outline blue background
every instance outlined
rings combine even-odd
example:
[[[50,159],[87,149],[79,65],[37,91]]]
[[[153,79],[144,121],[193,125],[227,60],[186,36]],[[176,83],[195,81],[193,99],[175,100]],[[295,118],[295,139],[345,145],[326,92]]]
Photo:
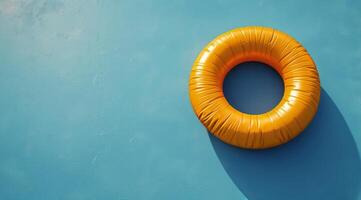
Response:
[[[112,1],[69,0],[65,1],[37,0],[0,0],[0,199],[161,199],[359,199],[360,186],[361,104],[361,1],[248,1],[167,1],[138,1],[134,0]],[[209,135],[193,113],[188,97],[188,78],[192,63],[202,48],[217,35],[230,29],[248,25],[260,25],[274,27],[290,34],[303,44],[311,54],[319,69],[323,89],[319,113],[305,133],[287,145],[267,151],[254,152],[237,149],[224,144]],[[277,83],[277,75],[261,67],[264,73],[255,73],[249,81],[270,77],[270,81]],[[237,91],[231,83],[227,88],[231,91]]]

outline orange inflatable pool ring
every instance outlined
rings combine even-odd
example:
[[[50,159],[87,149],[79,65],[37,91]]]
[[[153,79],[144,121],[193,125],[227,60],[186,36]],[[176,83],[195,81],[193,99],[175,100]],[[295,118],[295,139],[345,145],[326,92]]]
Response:
[[[311,57],[303,46],[290,36],[272,28],[258,27],[245,27],[232,30],[217,37],[204,48],[194,62],[189,81],[189,90],[190,98],[194,111],[199,119],[211,133],[226,143],[243,148],[254,149],[270,148],[287,142],[304,130],[311,121],[317,111],[320,97],[320,82],[317,69]],[[231,106],[224,97],[223,88],[223,81],[228,72],[239,63],[254,61],[264,63],[274,68],[282,77],[284,84],[284,95],[278,105],[268,112],[257,115],[242,113]]]

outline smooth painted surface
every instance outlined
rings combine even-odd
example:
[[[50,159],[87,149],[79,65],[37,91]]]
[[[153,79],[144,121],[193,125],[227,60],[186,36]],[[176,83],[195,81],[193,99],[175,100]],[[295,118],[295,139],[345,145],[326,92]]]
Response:
[[[192,1],[92,1],[0,0],[0,195],[1,199],[212,199],[246,199],[245,194],[254,198],[269,194],[271,198],[276,197],[269,189],[281,185],[269,180],[261,183],[259,192],[255,186],[260,177],[250,180],[248,174],[231,172],[243,158],[224,156],[196,118],[189,103],[187,87],[189,72],[195,57],[205,44],[219,34],[232,28],[248,25],[272,26],[288,33],[300,41],[310,53],[318,66],[323,88],[335,104],[329,103],[335,116],[327,116],[326,119],[343,119],[339,134],[321,148],[320,155],[325,155],[323,149],[332,148],[338,136],[343,143],[336,155],[348,155],[345,159],[333,160],[328,156],[321,157],[326,163],[337,164],[319,175],[331,177],[324,187],[326,198],[335,193],[327,189],[344,190],[344,185],[331,184],[342,179],[341,173],[346,169],[356,170],[360,152],[356,149],[361,146],[361,80],[361,1],[303,1],[286,3],[282,1],[208,1],[206,5]],[[251,170],[253,164],[271,163],[274,168],[278,165],[273,159],[260,160],[270,152],[258,155],[246,154],[249,159],[240,169]],[[317,170],[321,169],[319,165],[310,164],[311,172],[302,171],[304,178],[298,181],[312,180],[313,175],[319,181]],[[296,147],[288,148],[301,155],[307,151],[298,147],[310,145],[314,150],[316,143],[302,143],[302,137]],[[312,124],[326,137],[325,121],[320,120],[323,124]],[[352,198],[357,198],[357,188],[352,188]],[[315,160],[315,156],[298,158],[302,160]],[[306,197],[315,198],[321,193],[316,192]],[[295,180],[285,175],[282,180]],[[303,138],[311,141],[312,135]],[[296,160],[286,160],[289,164]],[[292,191],[300,191],[291,186]]]

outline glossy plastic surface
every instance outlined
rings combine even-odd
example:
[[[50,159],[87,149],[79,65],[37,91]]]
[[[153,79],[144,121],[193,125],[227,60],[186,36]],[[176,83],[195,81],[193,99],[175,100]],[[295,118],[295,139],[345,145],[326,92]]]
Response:
[[[272,28],[260,27],[245,27],[232,30],[217,37],[204,48],[194,62],[189,81],[189,90],[190,98],[194,111],[199,119],[210,132],[223,141],[229,144],[243,148],[254,149],[270,148],[287,142],[298,135],[310,122],[317,111],[320,97],[320,81],[316,66],[311,57],[302,45],[288,35]],[[284,96],[277,106],[268,112],[257,115],[243,113],[235,109],[228,103],[223,94],[223,81],[228,72],[238,64],[250,61],[261,62],[273,67],[281,76],[284,82]]]

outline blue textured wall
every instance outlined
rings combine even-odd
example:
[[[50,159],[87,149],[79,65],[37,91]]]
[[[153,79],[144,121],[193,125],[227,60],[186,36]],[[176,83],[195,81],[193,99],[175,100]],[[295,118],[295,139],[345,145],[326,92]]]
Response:
[[[21,200],[76,199],[285,199],[290,197],[306,199],[358,199],[360,178],[361,112],[361,1],[297,1],[286,3],[282,1],[209,1],[205,3],[190,1],[146,1],[124,0],[120,1],[80,0],[54,1],[48,0],[0,0],[0,199]],[[193,113],[188,99],[187,82],[193,60],[205,44],[224,31],[246,25],[262,25],[277,28],[292,35],[306,47],[318,65],[323,91],[319,114],[302,136],[283,147],[263,152],[250,152],[232,148],[209,136]]]

